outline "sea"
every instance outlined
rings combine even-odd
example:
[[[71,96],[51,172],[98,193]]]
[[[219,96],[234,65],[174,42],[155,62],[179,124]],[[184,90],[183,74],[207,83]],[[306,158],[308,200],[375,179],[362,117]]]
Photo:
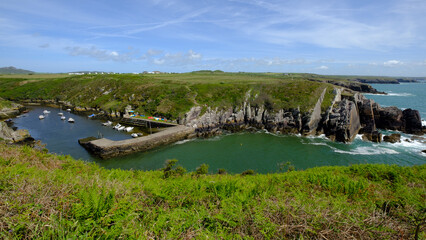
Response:
[[[105,168],[112,169],[157,170],[163,168],[167,159],[177,159],[179,164],[189,171],[193,171],[202,164],[208,164],[210,173],[214,173],[223,168],[230,173],[240,173],[249,169],[253,170],[258,173],[273,173],[285,170],[290,166],[298,170],[321,166],[346,166],[367,163],[394,164],[405,166],[426,164],[426,154],[421,152],[426,149],[426,143],[421,140],[412,140],[412,135],[402,133],[402,142],[393,144],[384,142],[380,143],[364,142],[359,134],[352,143],[345,144],[330,141],[324,135],[318,136],[303,137],[299,135],[285,135],[272,133],[265,131],[234,133],[225,134],[211,138],[186,140],[145,152],[105,160],[94,157],[78,144],[78,139],[93,136],[101,136],[115,140],[119,140],[131,138],[130,133],[120,132],[108,127],[102,126],[101,121],[88,119],[87,117],[70,113],[65,113],[67,117],[75,118],[75,124],[60,120],[58,113],[62,110],[39,106],[32,106],[31,111],[23,116],[14,119],[14,126],[23,129],[27,129],[34,138],[41,141],[51,153],[69,155],[83,161],[94,162]],[[424,124],[426,125],[426,82],[422,81],[418,83],[386,84],[371,84],[377,90],[387,92],[387,95],[380,95],[366,94],[366,97],[374,100],[382,106],[396,106],[403,109],[410,108],[419,110]],[[42,121],[37,118],[44,110],[52,111]],[[395,131],[381,131],[386,135]]]

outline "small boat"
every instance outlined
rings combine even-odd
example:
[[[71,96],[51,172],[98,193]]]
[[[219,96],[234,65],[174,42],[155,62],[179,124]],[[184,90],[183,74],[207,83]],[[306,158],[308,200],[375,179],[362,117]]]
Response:
[[[133,133],[130,135],[134,138],[136,138],[140,136],[136,133]]]
[[[43,114],[47,114],[51,112],[47,110],[46,110],[45,111],[44,109]]]
[[[112,128],[117,129],[121,127],[121,125],[119,123]]]
[[[59,116],[63,116],[64,114],[61,112],[58,113]]]
[[[110,121],[108,121],[101,124],[104,126],[111,126],[112,124],[112,122]]]
[[[92,114],[87,117],[89,118],[95,117],[95,114]]]
[[[122,126],[116,129],[119,131],[121,131],[125,129],[127,127],[124,126]]]
[[[66,117],[65,116],[61,116],[61,120],[66,120]]]
[[[73,123],[75,122],[73,118],[69,118],[68,121],[68,122]]]
[[[71,112],[71,109],[66,109],[66,111]]]
[[[39,115],[39,119],[41,120],[45,118],[44,115]]]
[[[124,130],[128,132],[132,131],[134,128],[135,127],[126,127]]]

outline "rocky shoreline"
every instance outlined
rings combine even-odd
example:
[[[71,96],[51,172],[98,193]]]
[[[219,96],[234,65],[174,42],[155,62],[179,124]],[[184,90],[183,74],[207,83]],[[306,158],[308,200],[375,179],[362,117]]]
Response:
[[[354,92],[345,88],[335,87],[334,92],[334,97],[329,108],[325,111],[320,107],[323,105],[326,89],[323,91],[314,108],[308,112],[302,112],[299,108],[274,110],[267,106],[253,106],[246,100],[241,106],[227,109],[210,108],[204,109],[200,106],[193,106],[183,119],[178,119],[177,123],[190,128],[192,132],[183,134],[177,138],[208,137],[220,134],[224,131],[238,132],[253,129],[264,129],[274,133],[288,134],[317,135],[324,134],[329,140],[347,143],[353,141],[357,134],[363,134],[363,140],[381,142],[383,137],[377,129],[395,130],[410,134],[423,135],[426,129],[422,125],[420,115],[417,110],[408,109],[402,110],[395,107],[382,107],[377,103],[358,92]],[[76,113],[96,112],[100,117],[112,119],[120,119],[125,117],[127,108],[124,112],[114,111],[109,113],[97,108],[86,108],[74,106],[68,102],[51,100],[28,100],[21,103],[31,105],[45,105],[55,107],[70,108]],[[26,130],[14,131],[6,126],[5,122],[1,122],[0,137],[12,143],[27,141],[24,139],[32,139]],[[120,152],[127,153],[138,151],[144,148],[135,148],[126,144],[126,149]],[[395,136],[389,136],[385,141],[394,142]],[[163,140],[157,142],[166,144],[171,141]],[[110,150],[105,156],[113,155]],[[173,141],[180,140],[174,137]]]
[[[264,106],[252,106],[247,102],[237,108],[232,108],[225,110],[214,109],[208,108],[206,112],[202,114],[202,108],[198,106],[192,108],[179,123],[196,129],[195,131],[198,137],[204,137],[219,134],[224,130],[239,131],[251,128],[265,129],[271,132],[300,134],[305,135],[315,135],[324,134],[330,139],[334,141],[345,142],[351,142],[355,137],[359,133],[364,135],[363,139],[377,142],[381,142],[382,136],[376,129],[398,130],[405,133],[422,135],[426,131],[422,126],[419,112],[417,110],[407,109],[403,111],[395,107],[382,107],[377,103],[370,99],[365,98],[360,92],[353,95],[343,94],[344,88],[335,88],[335,96],[331,106],[324,112],[320,112],[324,94],[322,94],[313,110],[306,113],[300,111],[300,109],[283,109],[274,112],[269,110]]]

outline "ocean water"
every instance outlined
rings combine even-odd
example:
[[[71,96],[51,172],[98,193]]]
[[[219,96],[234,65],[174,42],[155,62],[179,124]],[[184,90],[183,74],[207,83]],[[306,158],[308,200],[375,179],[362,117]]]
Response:
[[[87,153],[85,149],[78,145],[77,140],[84,137],[93,136],[100,132],[106,137],[116,140],[130,138],[127,133],[118,132],[106,127],[101,126],[100,122],[71,114],[77,121],[74,125],[58,121],[57,110],[51,108],[52,113],[44,120],[40,121],[37,117],[43,111],[39,106],[29,113],[27,117],[15,119],[15,126],[29,130],[34,137],[45,142],[50,152],[65,154],[88,161],[93,161],[106,168],[153,170],[162,168],[167,159],[177,159],[179,164],[191,171],[195,170],[198,166],[204,163],[210,166],[209,170],[213,173],[222,168],[232,173],[239,173],[248,169],[252,169],[259,173],[271,173],[279,171],[281,164],[289,163],[297,169],[304,169],[319,166],[344,166],[363,163],[373,163],[396,164],[405,166],[426,164],[426,154],[420,152],[426,149],[426,144],[419,140],[411,140],[407,142],[412,136],[403,133],[401,143],[374,143],[362,141],[360,135],[350,144],[332,142],[323,136],[313,137],[306,137],[276,134],[261,131],[248,133],[226,134],[206,139],[197,139],[181,141],[171,145],[158,148],[151,151],[115,158],[104,160],[96,158]],[[426,83],[409,83],[397,85],[373,85],[380,91],[390,92],[388,95],[366,95],[383,106],[397,106],[401,108],[413,108],[419,110],[423,119],[426,117],[425,95],[426,91]],[[392,132],[382,132],[387,135]]]
[[[366,97],[374,100],[382,106],[385,107],[392,106],[396,106],[402,109],[410,108],[418,110],[422,118],[422,120],[426,120],[426,81],[422,81],[419,83],[412,83],[390,84],[370,84],[375,88],[380,91],[388,92],[388,95],[365,94]]]

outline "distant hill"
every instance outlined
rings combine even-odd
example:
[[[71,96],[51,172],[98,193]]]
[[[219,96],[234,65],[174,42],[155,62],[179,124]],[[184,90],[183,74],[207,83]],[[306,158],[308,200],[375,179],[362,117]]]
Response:
[[[8,67],[4,67],[0,68],[0,74],[24,74],[35,73],[32,71],[21,69],[16,68],[12,66]]]

